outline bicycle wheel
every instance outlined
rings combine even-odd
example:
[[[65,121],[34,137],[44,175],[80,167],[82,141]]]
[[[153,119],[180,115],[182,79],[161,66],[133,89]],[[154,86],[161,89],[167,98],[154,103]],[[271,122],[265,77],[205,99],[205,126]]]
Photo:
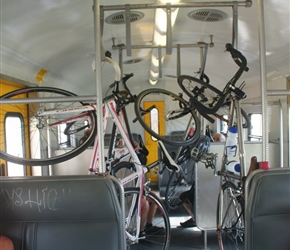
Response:
[[[217,224],[218,240],[220,249],[230,250],[231,249],[244,249],[244,201],[242,196],[242,192],[236,187],[234,183],[228,181],[223,184],[221,192],[219,196],[217,208]]]
[[[19,103],[7,104],[1,104],[1,112],[5,113],[12,110],[23,115],[23,120],[21,126],[24,136],[23,138],[14,138],[14,140],[23,144],[25,149],[24,154],[20,154],[16,151],[12,153],[5,152],[5,145],[1,145],[0,157],[5,160],[18,164],[32,166],[38,166],[54,164],[67,160],[79,154],[92,144],[96,134],[96,115],[94,111],[78,111],[78,109],[86,104],[79,102],[64,102],[66,96],[76,96],[73,93],[60,89],[48,87],[33,87],[31,88],[26,88],[10,92],[2,96],[1,99],[12,99],[23,98],[27,99],[34,98],[42,98],[36,103],[31,103],[23,104]],[[90,131],[81,144],[79,144],[79,140],[84,136],[85,131]],[[66,109],[67,112],[62,115],[54,110]],[[4,129],[5,128],[1,127],[0,136],[5,138]],[[49,102],[45,99],[54,97],[59,100]],[[45,115],[43,112],[47,112]]]
[[[136,172],[136,168],[134,164],[135,163],[123,161],[125,162],[120,162],[113,166],[111,170],[111,175],[115,176],[116,177],[121,181],[125,178],[132,174]],[[136,181],[136,179],[133,179],[124,184],[123,183],[124,187],[135,187]]]
[[[154,218],[151,225],[161,228],[158,231],[150,232],[150,230],[146,231],[145,229],[145,236],[138,239],[138,242],[132,241],[130,240],[130,236],[136,236],[137,220],[138,213],[137,209],[138,205],[138,198],[140,194],[140,190],[137,188],[125,188],[125,217],[126,225],[127,245],[127,249],[139,250],[146,249],[168,249],[170,241],[170,223],[168,214],[162,203],[155,194],[154,194],[145,190],[143,194],[146,198],[151,204],[156,211]]]
[[[188,193],[194,184],[195,173],[194,168],[194,160],[190,158],[188,158],[182,162],[180,166],[181,168],[179,172],[173,171],[170,176],[166,189],[165,194],[165,202],[166,206],[168,209],[173,210],[177,209],[186,199],[190,199],[194,197],[188,197]]]
[[[214,116],[220,120],[226,122],[228,125],[229,123],[229,116],[230,103],[228,102],[221,106],[215,114],[212,115]],[[246,112],[241,108],[242,128],[250,128],[251,124],[250,119]]]
[[[196,100],[204,106],[208,108],[213,108],[216,104],[223,94],[222,92],[213,86],[194,77],[184,75],[178,77],[178,83],[180,87],[190,98],[194,98]],[[228,124],[229,122],[228,118],[229,112],[230,102],[226,100],[224,104],[214,113],[210,114],[212,115]],[[250,120],[246,112],[241,108],[242,122],[243,128],[250,128]]]
[[[135,112],[138,120],[144,129],[151,135],[157,139],[172,145],[185,146],[191,144],[198,138],[200,131],[200,122],[196,114],[193,110],[187,108],[188,104],[185,100],[169,91],[161,89],[147,89],[139,94],[136,99],[135,106]],[[157,110],[154,105],[158,102],[164,102],[164,110]],[[192,127],[193,125],[192,135],[188,136],[188,132],[187,128]],[[160,123],[164,124],[165,131],[158,130],[160,129]],[[153,119],[158,115],[159,119]],[[153,110],[157,111],[154,114]]]

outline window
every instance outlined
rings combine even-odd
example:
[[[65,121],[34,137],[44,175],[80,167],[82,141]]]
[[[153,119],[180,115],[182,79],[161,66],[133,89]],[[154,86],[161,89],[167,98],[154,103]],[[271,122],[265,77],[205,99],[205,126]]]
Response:
[[[61,148],[63,148],[71,146],[70,140],[70,136],[67,135],[66,136],[64,132],[67,127],[67,124],[65,123],[58,125],[58,143]]]
[[[249,130],[249,140],[252,141],[258,141],[262,139],[262,114],[250,114],[251,128]]]
[[[153,131],[157,134],[159,134],[159,125],[158,114],[158,110],[155,108],[153,108],[150,113],[150,125]],[[151,138],[153,141],[157,141],[155,137],[151,136]]]
[[[220,119],[221,124],[220,125],[221,127],[220,132],[224,134],[227,134],[228,127],[227,123],[221,120]],[[223,118],[228,119],[228,115],[223,115]]]
[[[25,155],[24,132],[23,119],[20,113],[8,113],[5,118],[5,138],[6,152],[13,155],[23,156]],[[22,176],[26,175],[25,166],[9,162],[7,162],[8,176]]]

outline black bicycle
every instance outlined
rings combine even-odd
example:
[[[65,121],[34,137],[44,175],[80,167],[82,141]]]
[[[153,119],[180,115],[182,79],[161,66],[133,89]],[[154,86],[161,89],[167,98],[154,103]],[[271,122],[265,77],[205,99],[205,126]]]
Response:
[[[227,83],[222,91],[216,88],[209,83],[209,78],[203,74],[198,78],[193,77],[188,75],[180,75],[178,78],[178,83],[180,87],[189,98],[190,106],[194,109],[198,110],[199,113],[207,119],[211,121],[210,115],[212,115],[228,124],[230,117],[228,117],[230,105],[230,96],[234,93],[237,100],[245,99],[246,95],[242,89],[246,85],[243,83],[238,87],[235,86],[238,80],[241,76],[244,71],[248,72],[247,62],[246,58],[237,50],[230,44],[226,44],[226,49],[231,55],[234,61],[239,67],[237,71],[228,83]],[[243,128],[250,128],[250,120],[246,112],[241,108],[242,122]]]

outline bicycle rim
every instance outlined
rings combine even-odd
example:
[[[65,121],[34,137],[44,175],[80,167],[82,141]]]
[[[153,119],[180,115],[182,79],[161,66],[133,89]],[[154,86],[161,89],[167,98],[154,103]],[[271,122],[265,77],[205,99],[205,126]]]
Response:
[[[242,196],[233,183],[227,182],[223,185],[222,194],[222,198],[221,200],[221,193],[218,200],[217,219],[218,238],[220,249],[228,250],[235,249],[244,249],[244,204]]]
[[[188,159],[184,161],[181,164],[182,171],[177,172],[173,171],[171,175],[165,191],[165,203],[167,208],[171,210],[175,210],[176,209],[188,198],[188,192],[194,184],[194,160],[192,159]]]
[[[138,120],[144,129],[151,135],[157,139],[172,145],[185,146],[190,144],[197,140],[200,132],[200,122],[196,114],[193,110],[187,108],[188,104],[185,100],[171,92],[166,90],[160,89],[149,89],[140,93],[137,98],[135,104],[135,112]],[[160,110],[154,109],[154,102],[164,102],[164,110]],[[159,119],[152,119],[153,115],[152,116],[148,110],[155,110],[158,115],[163,118]],[[152,103],[152,105],[146,110],[149,112],[143,112],[144,107],[143,106],[145,102]],[[193,126],[194,131],[192,136],[187,136],[188,134],[187,128]],[[159,122],[162,123],[164,122],[165,131],[159,131]]]
[[[168,249],[170,241],[170,223],[168,215],[163,205],[157,197],[157,196],[150,192],[144,192],[145,197],[148,201],[152,202],[152,205],[156,207],[156,212],[152,224],[163,229],[152,233],[145,233],[145,237],[139,239],[138,243],[132,242],[127,238],[127,249],[137,250],[150,249]],[[125,222],[131,222],[126,224],[126,232],[131,235],[135,235],[137,226],[136,220],[137,214],[137,207],[138,197],[140,194],[140,190],[137,188],[125,188]],[[128,210],[133,207],[133,212],[130,213],[130,218],[128,218],[129,215]],[[132,204],[132,201],[135,201],[135,204]]]
[[[13,91],[1,96],[1,99],[34,98],[59,98],[59,101],[49,102],[45,102],[40,100],[36,103],[31,103],[23,104],[19,103],[11,104],[1,104],[1,112],[6,112],[6,110],[11,110],[24,114],[23,121],[21,125],[24,133],[24,138],[14,138],[17,142],[21,141],[25,148],[25,154],[10,153],[6,153],[5,149],[5,145],[1,145],[1,158],[8,161],[18,164],[32,166],[41,166],[59,163],[67,160],[79,154],[92,144],[96,134],[96,115],[94,111],[89,111],[81,112],[76,110],[70,113],[67,113],[62,116],[56,113],[54,114],[41,115],[41,111],[52,111],[58,109],[63,109],[72,110],[85,104],[81,102],[63,102],[64,98],[68,96],[76,96],[73,93],[60,89],[48,87],[32,87]],[[84,139],[82,144],[79,144],[79,140],[83,137],[86,129],[92,132]],[[69,128],[69,134],[62,133],[67,125]],[[0,137],[5,136],[3,127],[0,132]],[[81,116],[81,118],[75,121],[70,118]]]

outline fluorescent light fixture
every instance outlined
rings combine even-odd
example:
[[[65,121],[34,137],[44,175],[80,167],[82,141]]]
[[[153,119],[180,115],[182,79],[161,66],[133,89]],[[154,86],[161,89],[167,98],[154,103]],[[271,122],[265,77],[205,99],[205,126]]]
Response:
[[[157,8],[155,11],[155,25],[153,37],[153,44],[156,45],[165,46],[166,44],[167,21],[167,16],[166,9]],[[159,66],[158,49],[152,49],[151,64],[150,76],[149,81],[151,85],[155,85],[157,83],[159,76]],[[178,8],[175,9],[171,9],[171,26],[173,27],[175,23],[178,12]],[[170,0],[172,1],[164,0],[160,0],[157,2],[163,4],[169,2],[173,4],[178,3],[181,1],[179,0]],[[164,58],[164,56],[162,56],[161,60],[161,64],[163,62]]]

